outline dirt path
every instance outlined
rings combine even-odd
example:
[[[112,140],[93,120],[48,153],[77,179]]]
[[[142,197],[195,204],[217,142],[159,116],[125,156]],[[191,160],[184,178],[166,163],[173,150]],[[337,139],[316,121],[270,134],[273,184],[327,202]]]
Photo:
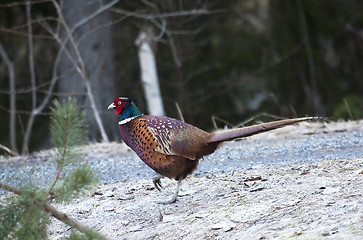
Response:
[[[170,197],[175,187],[175,181],[165,180],[161,182],[166,186],[162,193],[155,190],[149,177],[140,176],[136,178],[127,177],[119,183],[99,185],[84,198],[77,200],[72,204],[57,206],[62,210],[81,222],[98,230],[111,239],[363,239],[363,120],[349,123],[311,124],[285,128],[274,132],[253,137],[243,141],[225,144],[216,154],[203,161],[197,173],[183,181],[178,202],[172,205],[162,206],[155,203]],[[51,239],[60,239],[64,232],[69,231],[59,222],[53,221]],[[84,151],[88,154],[102,152],[113,156],[112,147],[101,146],[99,150],[94,146]],[[248,162],[240,166],[229,162],[237,159]],[[131,161],[137,161],[131,156]],[[255,164],[250,164],[252,158]]]

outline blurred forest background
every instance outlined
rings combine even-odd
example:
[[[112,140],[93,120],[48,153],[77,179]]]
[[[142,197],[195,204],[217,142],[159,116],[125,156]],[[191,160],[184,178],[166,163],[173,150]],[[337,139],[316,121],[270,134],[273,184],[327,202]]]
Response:
[[[178,118],[175,102],[179,105],[186,121],[206,130],[213,130],[211,117],[215,116],[234,125],[258,113],[268,113],[283,117],[310,116],[328,116],[337,119],[358,119],[363,117],[363,0],[214,0],[202,1],[162,0],[158,1],[138,0],[61,0],[7,1],[1,0],[0,8],[0,143],[15,152],[22,153],[49,147],[49,107],[53,98],[77,97],[79,108],[86,109],[90,141],[112,141],[119,138],[116,118],[113,111],[106,111],[107,107],[117,96],[126,96],[135,98],[140,109],[146,113],[147,107],[140,77],[140,68],[136,40],[141,32],[146,32],[151,36],[152,48],[155,54],[161,94],[165,108],[166,115]]]

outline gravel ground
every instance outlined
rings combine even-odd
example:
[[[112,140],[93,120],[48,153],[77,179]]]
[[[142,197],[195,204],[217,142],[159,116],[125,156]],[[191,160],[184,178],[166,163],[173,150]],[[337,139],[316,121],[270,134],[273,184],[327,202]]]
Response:
[[[99,175],[100,183],[84,198],[75,200],[72,204],[57,206],[63,211],[85,224],[93,227],[112,239],[282,239],[363,239],[363,120],[359,121],[331,123],[303,123],[247,138],[242,140],[226,143],[213,154],[204,158],[194,174],[182,182],[179,200],[175,205],[161,206],[155,203],[171,196],[176,184],[173,180],[161,179],[165,187],[161,193],[155,190],[150,179],[156,175],[123,144],[92,144],[80,148],[82,159],[88,161]],[[0,159],[0,180],[16,185],[31,181],[43,184],[55,173],[50,151],[38,152],[32,156],[7,159]],[[69,231],[61,223],[53,221],[50,239],[60,239],[63,233]],[[28,172],[32,172],[32,179],[23,178]]]

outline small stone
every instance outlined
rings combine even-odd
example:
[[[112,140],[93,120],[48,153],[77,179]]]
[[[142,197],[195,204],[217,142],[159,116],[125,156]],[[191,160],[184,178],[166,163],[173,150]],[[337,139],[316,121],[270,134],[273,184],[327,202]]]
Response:
[[[178,218],[177,216],[173,215],[163,215],[163,217],[162,222],[166,223],[167,222],[175,222]]]
[[[134,196],[126,197],[122,196],[118,196],[117,199],[118,200],[122,201],[131,200],[135,198]]]
[[[144,228],[143,227],[139,225],[136,225],[132,226],[128,229],[130,233],[131,232],[135,232],[140,231]]]
[[[94,192],[91,196],[92,196],[92,197],[96,195],[101,195],[102,197],[103,193],[99,191]]]
[[[107,192],[104,194],[106,197],[114,197],[115,196],[113,192],[109,191],[105,191]]]
[[[329,236],[331,234],[328,232],[322,232],[321,235],[324,236]]]
[[[255,192],[260,191],[266,189],[264,187],[261,187],[257,188],[250,190],[250,192]]]
[[[235,229],[236,224],[231,221],[227,220],[228,221],[223,221],[219,223],[212,225],[212,230],[224,229],[222,230],[226,232],[227,232],[233,229],[234,227]]]
[[[260,176],[254,176],[256,177],[251,177],[244,180],[245,182],[250,181],[257,181],[262,179],[262,177]]]

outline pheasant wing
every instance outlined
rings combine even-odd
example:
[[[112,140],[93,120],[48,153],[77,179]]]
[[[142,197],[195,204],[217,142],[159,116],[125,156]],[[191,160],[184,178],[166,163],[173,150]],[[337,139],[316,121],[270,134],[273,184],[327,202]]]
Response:
[[[210,134],[191,125],[181,121],[174,119],[166,117],[156,117],[148,118],[148,116],[144,116],[146,119],[146,125],[149,130],[153,135],[157,144],[155,150],[161,153],[168,155],[172,155],[181,156],[193,160],[201,158],[204,154],[206,147],[206,141]]]

